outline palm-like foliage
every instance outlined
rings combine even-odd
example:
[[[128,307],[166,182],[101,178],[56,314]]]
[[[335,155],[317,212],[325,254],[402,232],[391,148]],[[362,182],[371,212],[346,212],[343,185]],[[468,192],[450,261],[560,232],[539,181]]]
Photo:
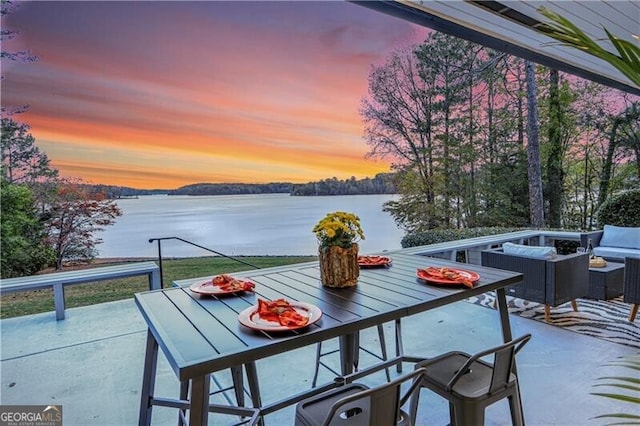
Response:
[[[629,377],[621,376],[611,376],[601,377],[597,380],[602,380],[606,382],[596,384],[595,386],[604,386],[616,389],[622,389],[626,391],[625,393],[607,392],[594,392],[592,394],[635,404],[640,404],[640,378],[637,376],[640,371],[640,356],[636,355],[622,358],[608,365],[627,368],[633,370],[633,376]],[[598,418],[608,418],[617,419],[617,423],[609,423],[612,425],[619,425],[640,424],[640,415],[636,414],[615,413],[613,414],[606,414],[595,417]]]
[[[608,51],[601,46],[567,19],[560,15],[546,8],[540,7],[539,12],[552,21],[539,27],[540,30],[549,36],[557,40],[564,45],[576,48],[584,52],[602,59],[608,62],[616,68],[636,85],[640,88],[640,46],[633,43],[632,41],[624,40],[612,34],[605,28],[604,30],[609,40],[617,50],[617,54]],[[639,35],[634,35],[635,40],[640,41]]]

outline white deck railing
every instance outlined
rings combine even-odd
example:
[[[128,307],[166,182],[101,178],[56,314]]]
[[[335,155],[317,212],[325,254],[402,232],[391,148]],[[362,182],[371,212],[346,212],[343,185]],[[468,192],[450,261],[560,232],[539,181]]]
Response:
[[[407,253],[428,256],[443,258],[455,261],[457,257],[458,252],[462,251],[466,252],[467,263],[480,264],[480,251],[498,247],[505,242],[514,242],[522,244],[526,241],[533,244],[540,245],[551,245],[556,240],[580,241],[581,237],[581,232],[540,230],[524,230],[500,234],[483,236],[426,245],[411,247],[402,249],[403,253]]]

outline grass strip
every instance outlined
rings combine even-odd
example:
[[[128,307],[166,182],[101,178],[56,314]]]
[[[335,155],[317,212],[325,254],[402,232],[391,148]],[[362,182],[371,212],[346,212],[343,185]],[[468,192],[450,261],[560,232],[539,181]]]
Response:
[[[148,290],[148,280],[146,276],[140,276],[68,286],[65,289],[65,300],[67,308],[86,306],[106,302],[132,298],[134,293]],[[167,259],[163,261],[163,280],[165,288],[171,286],[173,281],[197,277],[244,271],[251,268],[233,260],[220,257],[200,257],[196,258]],[[0,297],[0,319],[46,312],[54,310],[53,293],[52,289],[37,290],[10,294]],[[241,259],[256,266],[263,268],[304,262],[318,259],[312,256],[250,256]],[[87,265],[77,269],[85,269],[131,262],[114,262]]]

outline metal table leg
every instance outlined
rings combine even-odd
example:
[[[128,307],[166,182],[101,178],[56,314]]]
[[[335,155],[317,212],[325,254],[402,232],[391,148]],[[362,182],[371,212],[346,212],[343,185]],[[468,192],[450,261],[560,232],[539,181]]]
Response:
[[[189,425],[204,425],[208,424],[209,393],[210,387],[210,374],[209,374],[191,379],[191,395],[189,411]]]
[[[253,406],[255,408],[260,408],[262,404],[259,385],[256,364],[255,362],[250,362],[244,365],[247,376],[248,384]],[[258,424],[260,426],[264,426],[264,419],[260,417]]]
[[[512,333],[510,325],[508,309],[506,299],[506,293],[504,288],[496,289],[496,297],[500,319],[503,337],[503,342],[507,342],[512,340]]]
[[[404,356],[404,351],[402,338],[401,321],[400,319],[395,319],[395,337],[396,353],[396,357]],[[396,367],[398,373],[402,373],[402,363],[398,363]]]
[[[152,408],[152,399],[154,391],[156,373],[157,367],[158,349],[158,345],[152,333],[148,330],[147,334],[145,358],[141,395],[141,399],[139,417],[139,426],[148,426],[151,424]]]
[[[182,381],[180,384],[180,388],[179,399],[184,401],[188,399],[189,383],[188,381]],[[178,426],[185,426],[186,413],[186,409],[181,409],[179,410],[178,419]]]
[[[503,342],[507,342],[513,339],[510,325],[509,314],[506,299],[506,293],[504,288],[496,289],[496,298],[499,312],[503,338]],[[520,411],[520,417],[524,423],[524,414],[522,404],[518,404]],[[516,361],[514,357],[512,369],[513,373],[517,375]],[[510,401],[512,411],[516,408],[515,402]],[[520,389],[518,389],[518,394],[520,394]],[[519,381],[517,385],[519,388]]]
[[[237,404],[239,406],[245,406],[244,395],[244,387],[243,383],[244,381],[243,376],[242,365],[239,365],[231,367],[231,371],[233,386]]]
[[[341,366],[341,374],[346,375],[352,373],[357,362],[356,357],[358,350],[358,333],[349,333],[351,334],[346,334],[339,337],[340,356]]]

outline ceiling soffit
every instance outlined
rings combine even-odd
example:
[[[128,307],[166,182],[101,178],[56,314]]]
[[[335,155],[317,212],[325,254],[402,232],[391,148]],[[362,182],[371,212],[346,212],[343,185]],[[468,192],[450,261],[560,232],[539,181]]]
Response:
[[[536,30],[539,25],[548,20],[537,11],[539,7],[544,6],[568,19],[610,51],[616,52],[607,39],[603,27],[622,39],[633,41],[632,34],[640,34],[640,1],[577,1],[573,0],[535,1],[513,0],[509,1],[433,0],[395,1],[355,1],[354,3],[454,36],[504,52],[630,93],[640,96],[640,89],[610,64],[605,61],[574,48],[559,45],[555,40]]]

